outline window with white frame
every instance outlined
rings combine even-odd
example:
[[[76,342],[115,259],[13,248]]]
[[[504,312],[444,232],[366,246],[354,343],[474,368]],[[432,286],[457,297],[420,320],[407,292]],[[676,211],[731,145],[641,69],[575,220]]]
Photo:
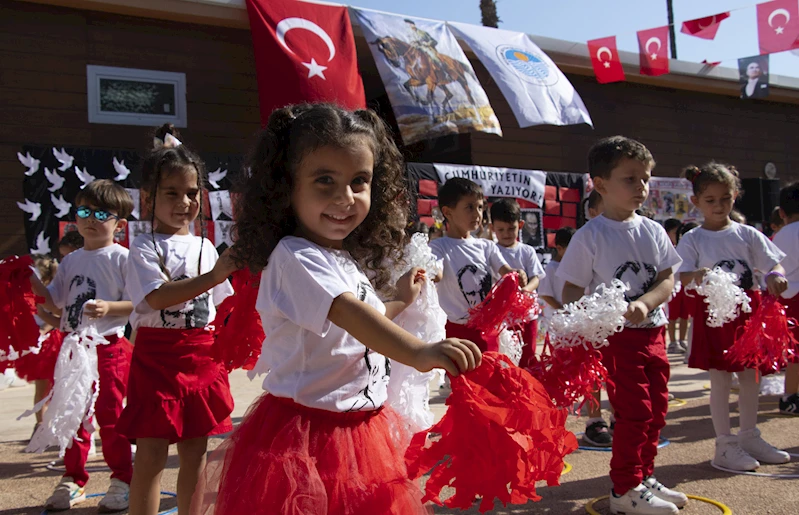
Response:
[[[87,65],[88,117],[90,123],[152,126],[170,122],[177,127],[187,127],[186,96],[186,79],[183,73],[101,66]]]

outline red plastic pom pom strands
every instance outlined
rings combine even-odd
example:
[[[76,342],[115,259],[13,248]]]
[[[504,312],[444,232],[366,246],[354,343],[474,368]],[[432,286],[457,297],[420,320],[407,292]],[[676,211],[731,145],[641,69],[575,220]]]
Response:
[[[235,293],[223,301],[218,308],[216,317],[213,324],[215,328],[215,340],[212,352],[214,359],[224,364],[228,372],[238,368],[246,370],[252,370],[260,356],[262,345],[265,337],[260,317],[255,307],[261,278],[261,274],[252,274],[247,268],[233,273],[232,282]]]
[[[13,360],[17,359],[38,345],[39,333],[39,328],[33,316],[36,311],[36,304],[45,301],[40,297],[35,297],[31,290],[30,278],[33,273],[33,262],[30,256],[12,256],[0,262],[0,320],[0,362]]]
[[[503,276],[492,288],[484,300],[478,305],[471,309],[467,326],[480,331],[486,342],[496,342],[498,347],[499,334],[504,330],[518,327],[540,313],[540,308],[536,294],[524,291],[520,288],[518,273],[513,272]]]
[[[754,313],[739,330],[740,334],[736,339],[733,345],[727,352],[733,361],[747,368],[753,368],[765,375],[778,372],[793,361],[799,351],[799,343],[792,333],[791,328],[797,327],[797,320],[787,318],[786,309],[780,299],[771,295],[765,295],[759,306]]]
[[[452,508],[468,509],[478,496],[482,496],[480,513],[494,509],[495,499],[502,503],[523,504],[530,500],[540,501],[535,489],[535,481],[546,481],[549,486],[556,486],[564,469],[563,457],[577,449],[577,438],[564,427],[567,412],[554,408],[547,392],[528,372],[513,365],[508,357],[494,352],[483,353],[482,364],[476,370],[451,379],[452,392],[446,402],[449,407],[441,420],[429,430],[414,435],[406,454],[409,477],[417,478],[432,469],[432,473],[426,484],[424,499]],[[439,498],[444,487],[454,487],[455,495],[443,501]],[[428,440],[429,432],[442,434],[438,441]]]

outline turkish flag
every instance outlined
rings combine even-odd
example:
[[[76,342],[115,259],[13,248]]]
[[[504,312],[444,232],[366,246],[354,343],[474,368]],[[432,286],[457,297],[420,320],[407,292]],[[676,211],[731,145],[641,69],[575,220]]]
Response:
[[[758,35],[760,54],[770,54],[799,48],[799,2],[795,0],[776,0],[769,2],[757,4],[757,13]]]
[[[616,36],[602,38],[588,41],[587,44],[593,68],[598,82],[603,84],[621,81],[625,81],[625,76],[616,45]]]
[[[640,71],[641,75],[656,76],[669,73],[669,26],[665,26],[637,32],[639,45]]]
[[[682,25],[681,32],[690,35],[704,39],[713,40],[716,35],[721,22],[722,21],[730,16],[729,12],[722,13],[707,17],[685,21]]]
[[[265,125],[272,111],[290,104],[309,102],[331,102],[350,109],[366,107],[363,84],[358,71],[356,50],[347,7],[318,4],[294,0],[247,0],[247,7],[253,41],[262,125]]]

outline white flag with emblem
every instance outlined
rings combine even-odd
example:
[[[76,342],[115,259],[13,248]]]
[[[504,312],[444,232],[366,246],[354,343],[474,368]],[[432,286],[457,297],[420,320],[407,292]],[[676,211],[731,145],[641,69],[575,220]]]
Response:
[[[447,24],[456,36],[468,44],[499,86],[515,115],[520,127],[527,127],[535,125],[572,125],[585,123],[593,126],[588,110],[570,82],[549,57],[524,33],[452,22]]]

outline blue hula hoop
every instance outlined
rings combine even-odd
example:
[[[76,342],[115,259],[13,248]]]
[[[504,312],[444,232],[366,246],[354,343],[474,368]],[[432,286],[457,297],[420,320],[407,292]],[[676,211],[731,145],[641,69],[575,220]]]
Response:
[[[179,508],[175,507],[168,510],[158,513],[158,515],[169,515],[177,513],[178,509]],[[177,494],[173,492],[161,491],[160,494],[170,497],[177,497]],[[86,499],[91,498],[101,497],[106,494],[101,493],[97,493],[93,494],[86,495]],[[45,508],[40,515],[48,515],[49,512]]]

